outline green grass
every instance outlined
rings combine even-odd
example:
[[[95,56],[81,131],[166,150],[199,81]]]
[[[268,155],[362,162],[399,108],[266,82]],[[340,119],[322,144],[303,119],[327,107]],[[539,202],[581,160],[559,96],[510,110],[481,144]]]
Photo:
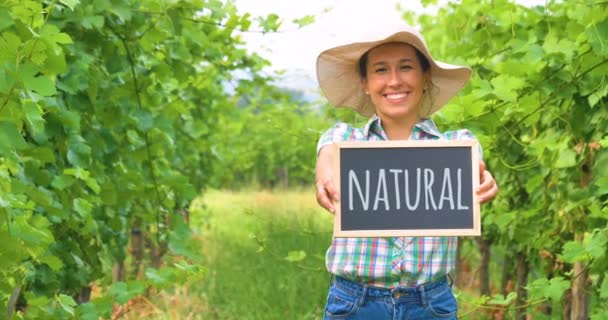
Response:
[[[201,283],[193,283],[190,287],[190,299],[199,301],[206,308],[195,318],[208,319],[318,319],[322,318],[329,276],[324,267],[324,254],[331,240],[332,217],[317,206],[313,191],[268,192],[270,191],[246,192],[209,191],[192,209],[192,227],[200,234],[204,249],[204,265],[209,272]]]

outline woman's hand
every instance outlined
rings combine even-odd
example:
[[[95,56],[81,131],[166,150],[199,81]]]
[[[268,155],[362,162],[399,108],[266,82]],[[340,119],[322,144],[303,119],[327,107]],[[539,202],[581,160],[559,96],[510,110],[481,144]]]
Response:
[[[333,182],[333,148],[329,147],[323,147],[320,151],[317,159],[316,170],[316,198],[319,205],[334,214],[335,210],[334,203],[339,201],[339,195]]]
[[[477,190],[477,195],[480,203],[484,203],[489,201],[495,198],[498,192],[498,187],[493,177],[490,172],[486,170],[485,162],[480,161],[480,184]]]

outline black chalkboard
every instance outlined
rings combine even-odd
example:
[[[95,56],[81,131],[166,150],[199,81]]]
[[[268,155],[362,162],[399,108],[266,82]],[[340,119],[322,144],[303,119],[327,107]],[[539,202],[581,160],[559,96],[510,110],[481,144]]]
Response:
[[[479,163],[477,142],[473,140],[455,141],[439,140],[411,141],[346,142],[335,144],[337,154],[336,161],[338,176],[336,183],[340,192],[340,201],[337,205],[336,219],[334,227],[334,235],[338,237],[366,236],[476,235],[480,235],[479,205],[474,190],[479,183]]]

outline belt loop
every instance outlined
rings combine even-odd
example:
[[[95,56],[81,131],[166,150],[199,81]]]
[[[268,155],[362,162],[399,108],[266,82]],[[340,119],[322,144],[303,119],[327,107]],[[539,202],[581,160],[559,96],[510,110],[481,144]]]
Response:
[[[418,288],[420,296],[421,301],[421,305],[424,307],[428,306],[427,305],[427,299],[424,285],[420,285]]]
[[[363,306],[366,300],[367,293],[368,289],[368,285],[367,284],[363,284],[363,289],[361,293],[361,295],[358,301],[357,302],[358,306]]]
[[[449,274],[451,273],[448,273],[446,274],[448,282],[450,288],[452,288],[454,281],[451,275]]]

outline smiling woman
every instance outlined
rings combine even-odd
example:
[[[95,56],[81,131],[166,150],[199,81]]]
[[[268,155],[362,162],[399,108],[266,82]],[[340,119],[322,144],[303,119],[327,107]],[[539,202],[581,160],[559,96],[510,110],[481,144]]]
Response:
[[[469,140],[475,137],[467,130],[441,133],[429,117],[447,103],[468,81],[472,70],[466,67],[447,64],[433,59],[422,36],[410,26],[402,26],[387,34],[378,29],[352,43],[335,47],[322,52],[317,59],[317,74],[322,91],[332,105],[350,107],[371,120],[362,128],[356,128],[344,123],[339,123],[324,133],[319,140],[316,179],[318,204],[334,213],[334,202],[340,199],[333,178],[334,148],[324,148],[329,144],[345,141],[413,140]],[[454,269],[457,240],[455,236],[443,237],[395,237],[339,238],[335,234],[326,256],[326,267],[335,279],[330,289],[325,310],[325,319],[456,319],[457,307],[448,274]],[[417,189],[415,206],[408,197],[404,198],[405,206],[401,209],[415,214],[445,206],[452,208],[466,206],[453,196],[459,189],[459,171],[451,172],[447,170],[435,172],[427,167],[419,167],[412,172],[400,171],[401,162],[385,171],[359,173],[349,172],[349,192],[359,191],[361,205],[367,210],[387,209],[396,196],[386,194],[387,175],[392,174],[397,182],[404,181],[403,188]],[[476,197],[484,202],[494,198],[498,190],[492,176],[480,161],[480,184]],[[363,195],[360,179],[363,179],[367,196],[371,179],[376,187],[375,200]],[[435,180],[441,185],[440,192],[433,195]]]

